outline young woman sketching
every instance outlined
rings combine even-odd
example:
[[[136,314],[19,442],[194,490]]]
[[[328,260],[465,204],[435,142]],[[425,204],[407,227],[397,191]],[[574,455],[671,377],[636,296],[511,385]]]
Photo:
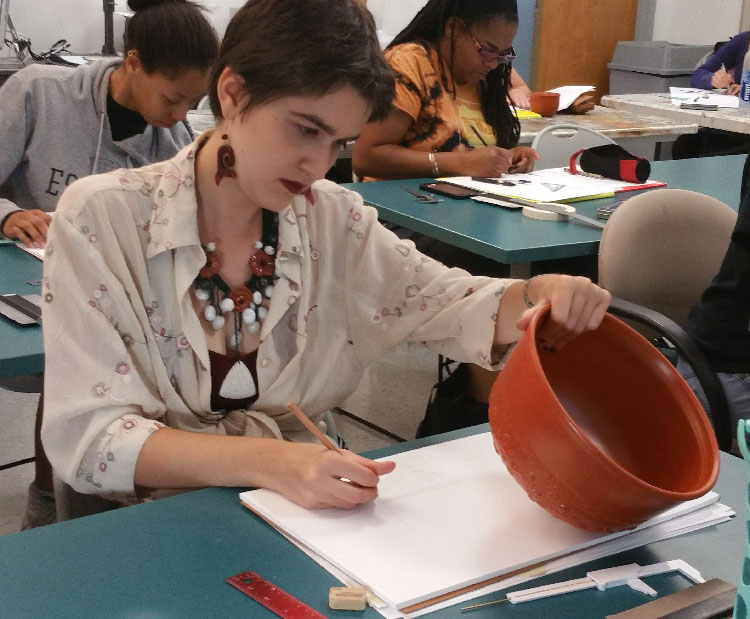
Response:
[[[47,406],[42,436],[57,474],[77,490],[131,502],[189,488],[214,485],[267,487],[306,507],[353,507],[376,498],[378,479],[394,465],[323,447],[285,406],[293,400],[332,437],[336,435],[326,411],[342,402],[356,387],[365,367],[404,340],[416,340],[452,356],[496,368],[538,307],[551,302],[553,319],[546,336],[550,347],[560,346],[580,331],[597,327],[608,305],[608,294],[584,278],[548,275],[529,282],[473,277],[428,259],[380,225],[375,210],[364,205],[360,196],[322,179],[343,144],[389,112],[393,88],[391,73],[380,52],[371,16],[352,0],[250,0],[230,21],[208,92],[218,126],[168,161],[136,170],[123,170],[78,181],[66,190],[51,228],[44,277]]]

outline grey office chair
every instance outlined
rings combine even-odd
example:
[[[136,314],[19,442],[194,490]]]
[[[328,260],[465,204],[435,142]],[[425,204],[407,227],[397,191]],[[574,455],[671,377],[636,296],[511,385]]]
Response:
[[[677,347],[681,355],[693,368],[706,393],[712,420],[721,449],[728,450],[731,446],[732,430],[726,397],[716,375],[701,352],[679,325],[684,324],[691,309],[718,271],[728,246],[737,215],[730,207],[712,197],[689,191],[674,189],[657,189],[634,197],[623,203],[612,215],[602,235],[599,252],[599,284],[616,297],[647,313],[649,309],[656,314],[636,322],[650,327]]]
[[[534,139],[531,145],[540,155],[540,160],[536,162],[535,169],[543,169],[567,166],[572,155],[579,150],[590,147],[615,143],[611,139],[591,129],[571,123],[566,123],[549,126],[542,130]]]

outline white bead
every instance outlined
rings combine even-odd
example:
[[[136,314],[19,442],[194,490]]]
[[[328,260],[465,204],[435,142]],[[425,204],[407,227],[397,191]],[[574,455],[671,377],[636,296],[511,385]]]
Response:
[[[260,291],[254,291],[253,294],[253,301],[256,305],[260,305],[263,301],[263,297]]]
[[[242,340],[242,333],[240,332],[234,332],[230,339],[232,348],[238,349]]]
[[[255,322],[257,317],[255,309],[250,308],[246,308],[242,314],[242,318],[243,322],[249,325]]]
[[[198,288],[195,292],[195,296],[197,300],[203,301],[207,301],[209,297],[209,294],[207,290]]]
[[[233,300],[227,297],[221,301],[220,306],[221,311],[225,313],[233,311],[235,306]]]
[[[268,245],[270,246],[265,246],[264,250],[267,255],[271,256],[275,253],[275,249],[272,246]]]
[[[265,320],[267,313],[267,308],[263,306],[259,306],[257,312],[259,321],[260,320]]]
[[[265,294],[266,298],[270,299],[272,295],[274,287],[272,285],[268,285],[265,290]]]
[[[257,333],[260,329],[260,323],[256,321],[251,324],[248,325],[248,331],[252,334],[253,334]]]
[[[219,330],[222,329],[225,323],[225,319],[224,317],[219,315],[215,317],[212,321],[212,326],[215,330]]]
[[[206,247],[207,251],[212,252],[216,250],[216,244],[212,242],[211,242],[206,245]]]
[[[216,317],[216,310],[212,305],[208,305],[204,310],[204,316],[207,321],[213,321]]]
[[[259,240],[254,243],[254,248],[257,249],[261,249],[263,248],[263,244],[262,241]]]

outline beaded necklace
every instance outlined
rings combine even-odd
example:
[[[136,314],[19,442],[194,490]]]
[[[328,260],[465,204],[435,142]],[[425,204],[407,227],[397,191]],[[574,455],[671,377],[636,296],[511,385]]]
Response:
[[[262,210],[262,239],[254,244],[256,251],[248,260],[253,275],[246,284],[230,288],[219,274],[222,264],[215,243],[208,243],[204,248],[206,255],[206,263],[194,281],[195,295],[198,300],[208,302],[203,312],[205,317],[216,331],[223,328],[226,320],[223,314],[234,313],[234,331],[231,338],[231,346],[238,350],[242,340],[242,323],[246,324],[250,334],[257,333],[268,311],[262,305],[263,299],[271,299],[275,280],[279,278],[275,274],[275,257],[278,240],[278,213]]]

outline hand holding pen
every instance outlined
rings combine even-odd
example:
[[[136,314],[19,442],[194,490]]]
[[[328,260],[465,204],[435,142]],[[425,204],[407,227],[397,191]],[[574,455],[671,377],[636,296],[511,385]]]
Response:
[[[737,86],[734,82],[732,75],[726,71],[725,65],[722,62],[721,68],[712,75],[711,84],[714,88],[721,89],[726,89],[728,94],[735,94],[730,92],[733,86]]]

